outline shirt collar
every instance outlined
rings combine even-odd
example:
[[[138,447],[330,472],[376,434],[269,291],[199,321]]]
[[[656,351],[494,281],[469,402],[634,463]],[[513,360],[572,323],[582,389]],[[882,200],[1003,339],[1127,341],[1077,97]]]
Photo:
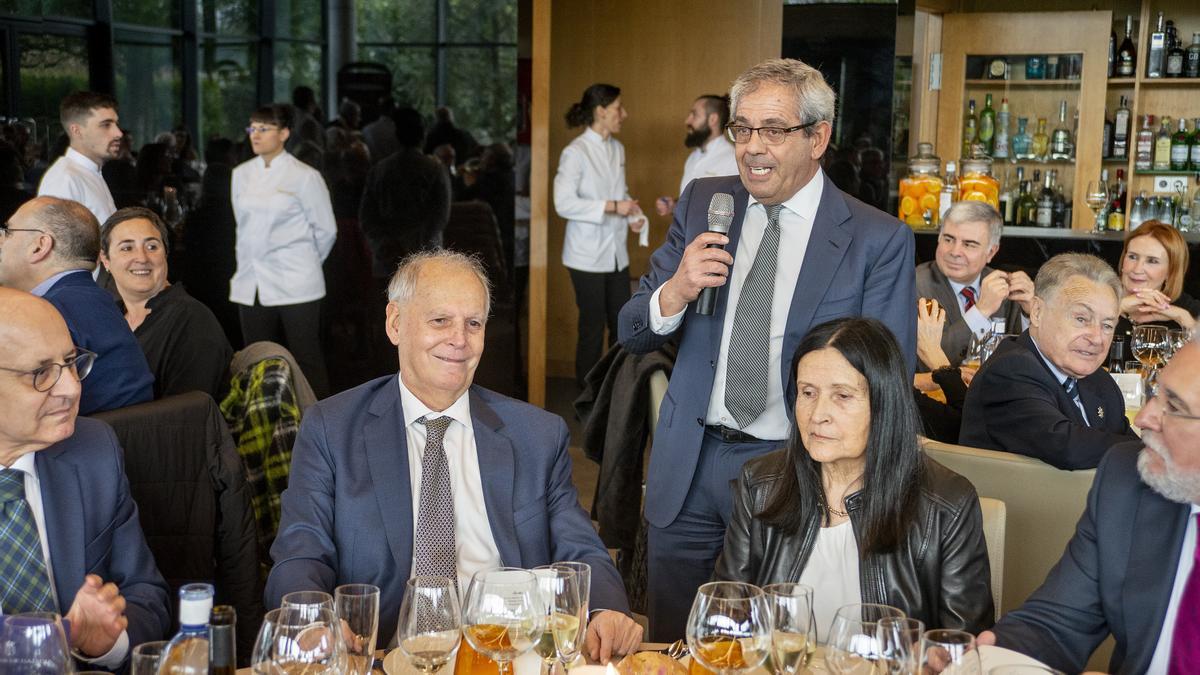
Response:
[[[1057,379],[1060,385],[1064,384],[1068,377],[1069,376],[1060,370],[1044,355],[1031,333],[1030,338],[1039,356],[1048,367],[1052,373]]]
[[[69,160],[97,174],[101,174],[101,169],[99,165],[86,156],[72,148],[68,147],[65,157]]]
[[[824,179],[823,171],[819,167],[808,183],[782,204],[787,209],[803,218],[808,224],[812,225],[823,193]],[[751,194],[748,201],[747,208],[760,202]]]
[[[28,452],[20,457],[8,468],[18,470],[33,478],[36,482],[38,476],[37,472],[35,456],[36,452]]]
[[[468,430],[472,429],[469,399],[469,390],[465,392],[450,406],[445,410],[440,412],[434,411],[424,404],[404,384],[402,374],[398,374],[397,381],[399,386],[404,417],[405,429],[427,416],[433,417],[447,416],[465,426]]]
[[[604,144],[611,140],[611,136],[607,139],[606,139],[588,125],[583,134],[583,137],[592,142],[600,144]]]
[[[272,166],[277,167],[282,164],[286,164],[291,156],[285,149],[272,161]],[[254,160],[257,167],[262,170],[268,170],[265,160],[261,155],[256,155]]]
[[[977,297],[979,293],[979,284],[980,278],[978,275],[970,284],[961,284],[947,277],[947,280],[951,286],[956,295],[960,295],[963,289],[963,288],[970,287],[976,294]]]
[[[38,297],[42,297],[62,278],[70,274],[80,272],[87,272],[87,270],[81,269],[72,269],[62,271],[44,280],[31,289],[30,293]]]
[[[729,143],[728,139],[725,137],[724,133],[720,133],[708,140],[698,148],[702,154],[707,154],[711,150],[716,150],[722,143]]]

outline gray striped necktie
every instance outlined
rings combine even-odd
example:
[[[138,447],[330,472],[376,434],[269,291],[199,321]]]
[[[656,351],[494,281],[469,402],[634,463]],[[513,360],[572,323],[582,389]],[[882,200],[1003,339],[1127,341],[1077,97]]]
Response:
[[[427,427],[427,436],[423,456],[416,535],[414,539],[414,566],[413,575],[447,577],[457,582],[456,564],[457,560],[453,496],[446,452],[444,448],[444,437],[451,420],[447,415],[434,418],[426,417],[419,421]]]
[[[766,406],[770,359],[769,354],[772,303],[774,291],[780,233],[779,216],[782,205],[765,205],[768,223],[750,270],[742,287],[735,311],[731,333],[726,375],[725,406],[733,416],[740,428],[744,429],[761,415]]]

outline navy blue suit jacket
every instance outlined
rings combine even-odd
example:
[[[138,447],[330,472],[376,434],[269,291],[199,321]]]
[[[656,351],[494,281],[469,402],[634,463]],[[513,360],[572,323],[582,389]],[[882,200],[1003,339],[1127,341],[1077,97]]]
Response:
[[[1090,655],[1110,633],[1116,641],[1108,673],[1146,673],[1162,631],[1174,629],[1164,624],[1191,506],[1168,501],[1140,480],[1136,466],[1140,441],[1113,446],[1099,465],[1082,518],[1062,557],[1042,585],[1022,606],[1006,615],[993,627],[998,645],[1025,653],[1064,672],[1082,672]]]
[[[79,414],[86,415],[153,400],[153,376],[142,350],[111,295],[97,285],[88,270],[80,270],[60,278],[45,294],[43,298],[55,306],[64,318],[75,346],[84,348],[96,353],[97,357],[89,375],[83,380]]]
[[[832,319],[857,316],[878,318],[893,331],[912,372],[916,365],[915,245],[912,231],[896,219],[843,193],[826,176],[822,194],[788,315],[779,374],[789,401],[795,397],[789,386],[791,357],[809,329]],[[647,486],[646,517],[651,524],[664,528],[675,519],[689,489],[703,435],[726,312],[728,291],[722,286],[713,316],[700,316],[690,306],[677,332],[681,334],[679,353],[661,409],[653,445]],[[649,272],[641,278],[639,290],[620,311],[619,340],[627,350],[643,354],[657,349],[672,336],[655,334],[649,326],[649,304],[652,294],[675,273],[688,242],[707,230],[707,210],[713,193],[732,193],[736,205],[726,248],[735,258],[749,195],[738,176],[699,179],[690,183],[679,200],[666,242],[652,255]]]
[[[100,421],[79,416],[73,436],[37,452],[35,457],[53,573],[60,613],[66,614],[87,574],[95,574],[117,585],[126,602],[130,647],[149,641],[165,639],[170,628],[169,591],[143,535],[136,505],[131,496],[124,468],[123,452],[112,429]]]
[[[282,496],[282,520],[271,553],[275,564],[268,579],[265,600],[268,608],[278,607],[284,593],[300,590],[332,590],[345,583],[371,583],[381,588],[379,642],[385,645],[395,633],[399,608],[410,572],[413,544],[413,505],[404,417],[396,374],[379,378],[317,403],[306,412],[293,451],[289,486]],[[580,506],[571,475],[567,427],[561,418],[527,404],[473,385],[468,391],[487,514],[456,514],[460,517],[487,517],[503,565],[529,568],[557,561],[582,561],[592,567],[590,607],[629,611],[622,582],[586,513]]]

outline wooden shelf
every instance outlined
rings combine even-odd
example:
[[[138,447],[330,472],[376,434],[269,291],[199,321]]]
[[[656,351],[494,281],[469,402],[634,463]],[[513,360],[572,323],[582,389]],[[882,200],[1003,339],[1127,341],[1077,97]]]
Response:
[[[1080,86],[1081,80],[1077,79],[1033,80],[976,79],[967,79],[963,81],[967,86],[980,87],[1007,88],[1034,88],[1043,87],[1066,88],[1076,88]]]
[[[1134,169],[1134,175],[1168,175],[1189,176],[1193,176],[1200,173],[1200,169],[1174,170],[1163,169],[1159,170],[1153,169]]]
[[[1143,77],[1139,79],[1141,85],[1154,87],[1163,86],[1200,86],[1200,78],[1147,78]]]
[[[1108,78],[1107,83],[1111,86],[1117,85],[1126,86],[1133,86],[1136,82],[1136,78],[1128,77],[1130,78],[1120,77],[1115,77],[1111,78]]]

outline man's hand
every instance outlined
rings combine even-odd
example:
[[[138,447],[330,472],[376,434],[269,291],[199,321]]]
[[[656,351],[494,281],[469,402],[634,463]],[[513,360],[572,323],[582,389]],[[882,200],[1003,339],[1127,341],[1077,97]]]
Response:
[[[699,235],[685,248],[683,256],[674,274],[662,287],[659,297],[661,316],[670,317],[684,310],[689,303],[695,301],[704,288],[721,286],[725,284],[733,261],[733,256],[722,248],[705,248],[710,244],[716,244],[723,247],[730,241],[727,236],[712,232],[704,232]]]
[[[614,655],[623,655],[636,651],[642,640],[643,628],[629,617],[622,613],[610,610],[602,610],[595,613],[591,618],[588,625],[585,639],[586,649],[585,654],[592,660],[603,664],[609,662]]]
[[[1019,305],[1026,316],[1028,316],[1031,310],[1031,302],[1034,295],[1034,284],[1031,278],[1023,271],[1017,271],[1008,274],[1008,283],[1009,289],[1008,298]]]
[[[980,292],[975,305],[984,317],[989,317],[998,310],[1005,299],[1009,297],[1010,289],[1009,274],[1000,270],[995,270],[982,280],[980,287]]]
[[[77,593],[66,617],[71,622],[71,647],[89,657],[103,656],[112,648],[129,623],[123,612],[127,604],[114,583],[104,583],[98,575],[87,575],[83,584]]]
[[[676,204],[676,200],[667,196],[661,196],[655,201],[656,211],[659,216],[667,216],[671,214]]]
[[[618,215],[623,216],[635,215],[641,213],[637,200],[620,200],[615,202],[615,210]]]

